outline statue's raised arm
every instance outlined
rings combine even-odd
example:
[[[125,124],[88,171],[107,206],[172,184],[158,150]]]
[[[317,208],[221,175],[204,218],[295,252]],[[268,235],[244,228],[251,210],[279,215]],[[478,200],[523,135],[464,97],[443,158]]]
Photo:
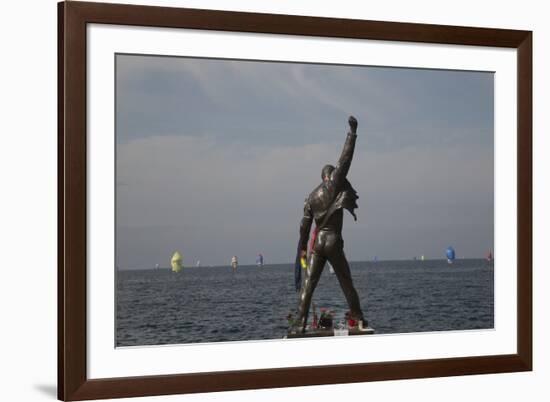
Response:
[[[348,174],[351,164],[354,152],[357,135],[356,132],[358,123],[356,119],[351,115],[348,120],[350,130],[347,135],[345,143],[340,157],[337,165],[335,169],[332,174],[332,180],[336,187],[339,187]]]

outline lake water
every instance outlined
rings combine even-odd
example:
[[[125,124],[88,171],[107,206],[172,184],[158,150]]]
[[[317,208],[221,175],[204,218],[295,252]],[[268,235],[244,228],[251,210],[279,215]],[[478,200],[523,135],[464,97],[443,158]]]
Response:
[[[294,266],[289,265],[240,266],[235,273],[228,267],[190,267],[177,274],[167,269],[147,270],[118,270],[116,284],[116,346],[131,346],[245,340],[280,339],[287,333],[286,315],[297,306],[298,295],[294,289]],[[480,259],[457,260],[450,266],[443,260],[407,261],[350,262],[353,280],[361,300],[361,305],[370,325],[378,334],[476,329],[488,329],[494,327],[494,287],[493,264]],[[342,319],[348,307],[335,275],[325,269],[313,297],[317,309],[323,307],[336,310],[336,321]]]

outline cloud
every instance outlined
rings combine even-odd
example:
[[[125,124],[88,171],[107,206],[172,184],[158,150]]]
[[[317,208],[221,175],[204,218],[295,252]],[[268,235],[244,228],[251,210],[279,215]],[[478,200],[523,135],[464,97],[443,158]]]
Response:
[[[451,242],[461,255],[480,256],[493,244],[493,76],[489,73],[204,59],[171,57],[117,56],[117,257],[120,267],[145,268],[166,260],[176,248],[185,253],[187,263],[199,258],[205,264],[221,264],[237,253],[242,263],[253,263],[256,253],[261,251],[269,262],[290,262],[294,255],[304,198],[318,184],[322,165],[336,162],[344,140],[349,113],[359,119],[359,138],[350,178],[360,195],[357,224],[346,219],[346,252],[351,259],[364,259],[377,255],[383,258],[403,258],[418,254],[437,256]]]
[[[150,266],[176,249],[181,249],[191,260],[200,259],[205,263],[220,264],[233,254],[240,255],[244,263],[247,255],[252,263],[256,252],[261,251],[273,261],[286,262],[292,260],[304,199],[319,181],[321,166],[337,161],[344,139],[333,143],[270,147],[252,146],[246,149],[232,146],[223,146],[210,139],[191,136],[155,136],[119,145],[117,151],[117,179],[127,185],[117,188],[117,223],[120,237],[125,236],[117,251],[121,266],[143,264]],[[492,158],[484,151],[472,152],[468,149],[450,149],[440,153],[412,148],[379,154],[367,150],[368,138],[360,137],[349,178],[360,193],[358,225],[347,224],[346,243],[352,246],[347,253],[354,259],[366,258],[372,250],[361,246],[362,239],[372,237],[378,254],[400,256],[400,242],[407,244],[416,227],[426,227],[432,238],[425,239],[425,250],[433,249],[430,242],[441,236],[458,241],[472,235],[457,224],[479,218],[480,209],[492,215]],[[149,255],[142,255],[132,238],[149,250]],[[381,230],[387,238],[376,239]],[[393,246],[382,244],[391,239]]]

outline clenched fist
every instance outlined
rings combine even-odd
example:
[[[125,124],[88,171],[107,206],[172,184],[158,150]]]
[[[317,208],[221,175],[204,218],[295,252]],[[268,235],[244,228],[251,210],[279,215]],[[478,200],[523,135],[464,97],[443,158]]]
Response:
[[[350,128],[351,132],[354,134],[356,134],[356,130],[357,130],[358,123],[355,117],[351,116],[350,116],[348,120],[348,121]]]

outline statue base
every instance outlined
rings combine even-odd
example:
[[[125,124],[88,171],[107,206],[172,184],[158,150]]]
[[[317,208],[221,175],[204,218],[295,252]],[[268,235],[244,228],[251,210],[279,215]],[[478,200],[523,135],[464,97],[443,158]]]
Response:
[[[297,338],[312,338],[317,337],[340,336],[370,335],[375,334],[375,329],[368,327],[363,329],[355,328],[346,329],[342,330],[334,329],[306,329],[305,333],[299,332],[290,332],[284,337],[288,339]]]

